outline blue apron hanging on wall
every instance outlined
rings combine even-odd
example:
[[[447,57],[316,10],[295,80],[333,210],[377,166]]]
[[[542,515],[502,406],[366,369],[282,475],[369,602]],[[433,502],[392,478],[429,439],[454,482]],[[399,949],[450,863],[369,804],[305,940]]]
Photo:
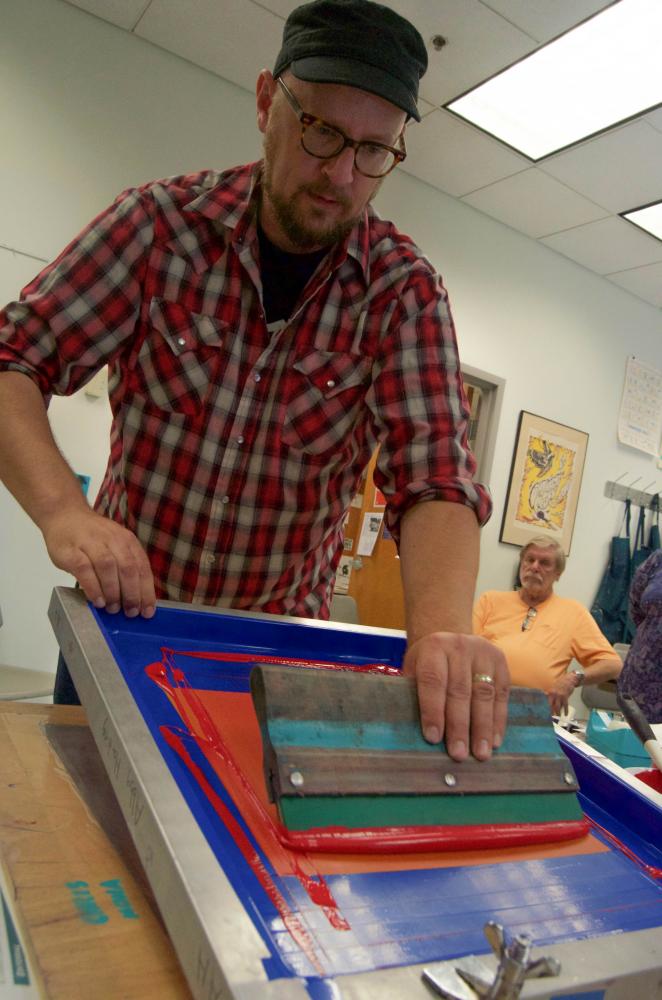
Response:
[[[626,641],[625,637],[628,611],[628,598],[631,573],[630,536],[631,502],[628,498],[625,502],[624,524],[626,531],[625,537],[619,535],[612,538],[610,558],[591,609],[591,613],[604,635],[612,644]]]
[[[642,507],[640,509],[635,536],[632,557],[631,574],[632,578],[638,568],[648,557],[652,551],[650,545],[645,545],[645,516],[646,508]]]

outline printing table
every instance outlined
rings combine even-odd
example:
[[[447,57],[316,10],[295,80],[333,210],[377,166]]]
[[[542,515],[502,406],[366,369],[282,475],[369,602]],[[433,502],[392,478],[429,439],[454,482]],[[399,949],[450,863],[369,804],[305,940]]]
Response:
[[[582,808],[594,823],[591,835],[567,844],[486,852],[361,857],[292,853],[280,846],[262,784],[259,733],[248,694],[248,676],[252,663],[272,661],[399,665],[405,645],[402,633],[162,603],[151,621],[97,612],[75,591],[58,587],[51,602],[51,621],[81,696],[100,754],[192,993],[199,1000],[297,1000],[429,1000],[433,993],[421,978],[422,969],[479,953],[494,966],[482,929],[488,920],[503,925],[508,935],[529,934],[536,955],[553,955],[562,965],[560,976],[527,980],[520,996],[540,1000],[657,1000],[662,997],[662,812],[652,793],[628,791],[627,816],[615,814],[620,796],[595,759],[583,758],[578,747],[567,748],[580,778]]]
[[[159,913],[89,728],[83,708],[3,701],[0,705],[0,852],[7,903],[14,910],[19,938],[27,955],[19,951],[20,963],[8,961],[0,971],[0,997],[46,997],[50,1000],[143,1000],[152,996],[164,1000],[191,1000],[191,994]],[[20,945],[7,933],[7,944],[16,950]]]

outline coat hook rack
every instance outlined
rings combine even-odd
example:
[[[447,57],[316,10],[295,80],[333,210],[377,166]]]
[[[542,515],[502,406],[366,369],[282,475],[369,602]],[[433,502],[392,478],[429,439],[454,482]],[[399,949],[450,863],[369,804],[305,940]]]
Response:
[[[606,497],[620,501],[630,500],[633,505],[646,508],[653,508],[658,504],[662,506],[661,490],[650,493],[645,490],[640,490],[633,488],[633,484],[627,486],[617,481],[606,481],[604,492]],[[633,481],[638,482],[641,477]],[[624,478],[621,475],[619,479]],[[649,487],[654,484],[650,483]]]

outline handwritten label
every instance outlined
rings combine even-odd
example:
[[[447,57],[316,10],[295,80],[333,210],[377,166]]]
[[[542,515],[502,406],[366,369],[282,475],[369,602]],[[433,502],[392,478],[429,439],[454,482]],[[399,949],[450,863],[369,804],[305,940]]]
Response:
[[[129,805],[128,803],[129,818],[135,827],[139,824],[143,814],[145,806],[144,800],[140,789],[134,777],[128,772],[126,779],[126,786],[129,791]]]
[[[103,748],[105,756],[109,764],[110,770],[115,779],[119,778],[122,760],[120,752],[115,743],[113,734],[108,717],[109,716],[105,716],[101,729],[101,736],[103,743]]]
[[[138,913],[132,908],[125,891],[121,883],[120,879],[111,879],[100,883],[101,887],[105,889],[108,896],[113,904],[124,918],[129,919],[139,919]]]
[[[65,884],[70,891],[74,905],[83,921],[89,924],[104,924],[110,919],[98,905],[93,896],[86,881],[73,881]]]
[[[224,995],[224,983],[218,978],[214,963],[208,953],[200,946],[197,956],[196,979],[199,985],[205,992],[206,1000],[221,1000]]]
[[[70,892],[72,900],[81,918],[85,923],[99,925],[107,923],[110,918],[96,900],[88,882],[81,879],[65,883],[66,887]],[[123,918],[132,920],[139,919],[139,915],[132,907],[120,879],[116,878],[103,881],[99,885],[117,911]]]

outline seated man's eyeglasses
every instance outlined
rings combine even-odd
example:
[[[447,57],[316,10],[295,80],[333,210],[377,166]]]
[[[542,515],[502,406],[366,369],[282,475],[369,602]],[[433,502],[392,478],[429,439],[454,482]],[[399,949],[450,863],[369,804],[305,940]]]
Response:
[[[399,163],[407,157],[402,134],[398,140],[400,149],[377,142],[353,140],[335,126],[330,125],[323,120],[305,112],[280,77],[277,82],[301,124],[301,145],[308,154],[321,159],[330,159],[339,155],[348,146],[354,150],[354,163],[357,170],[365,176],[373,178],[384,177]]]
[[[533,623],[533,621],[537,615],[537,609],[534,607],[529,607],[521,626],[521,631],[528,631]]]

